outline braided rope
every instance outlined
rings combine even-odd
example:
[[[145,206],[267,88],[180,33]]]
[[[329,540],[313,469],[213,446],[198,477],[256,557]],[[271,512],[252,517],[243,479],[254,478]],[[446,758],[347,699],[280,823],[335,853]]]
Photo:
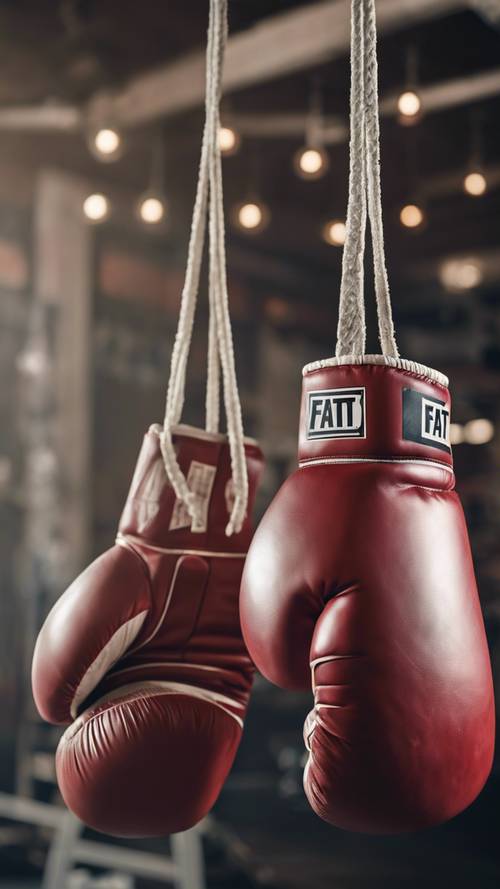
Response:
[[[366,227],[366,197],[364,145],[364,68],[363,45],[363,0],[351,0],[351,75],[350,98],[350,158],[348,203],[346,225],[346,236],[343,254],[336,355],[357,353],[361,354],[364,350],[366,335],[363,291],[365,231]]]
[[[399,354],[395,338],[389,287],[385,258],[380,172],[380,131],[378,101],[378,73],[376,19],[375,4],[374,0],[364,0],[364,88],[365,110],[365,140],[368,208],[372,235],[375,286],[380,342],[383,354],[397,358]]]
[[[213,305],[215,312],[220,361],[222,368],[224,402],[228,427],[228,433],[234,493],[234,500],[229,522],[226,528],[227,536],[240,531],[246,514],[248,497],[248,483],[244,444],[243,422],[237,384],[232,333],[229,312],[226,267],[225,236],[221,150],[218,135],[220,128],[219,101],[213,103],[213,125],[214,137],[209,148],[210,168],[210,217],[209,222],[211,263],[214,269]],[[217,40],[220,46],[224,47],[227,39],[227,0],[219,0],[217,5],[219,13],[217,24]],[[219,79],[222,72],[222,65],[219,69]],[[218,95],[221,88],[219,82]]]
[[[166,472],[178,498],[184,502],[192,518],[197,518],[198,502],[190,490],[178,463],[172,437],[172,427],[179,422],[184,402],[187,363],[192,336],[205,234],[207,211],[209,218],[209,319],[206,409],[206,427],[209,432],[217,433],[219,422],[220,361],[222,367],[224,402],[227,420],[234,493],[234,500],[225,534],[237,533],[241,528],[247,511],[248,487],[241,409],[237,385],[227,290],[221,155],[219,141],[220,120],[219,109],[222,87],[222,69],[227,36],[227,0],[210,0],[209,24],[207,36],[205,122],[196,196],[193,214],[185,282],[182,295],[179,322],[173,349],[163,428],[160,441]]]
[[[365,349],[366,335],[363,284],[363,270],[367,206],[372,235],[374,273],[380,343],[383,354],[397,358],[399,354],[395,338],[385,257],[380,180],[380,135],[378,101],[378,69],[377,58],[375,0],[351,0],[351,79],[349,191],[345,242],[343,259],[336,355],[362,355]]]
[[[214,260],[213,250],[209,249],[209,280],[208,284],[209,302],[209,317],[206,404],[206,429],[211,432],[218,432],[220,416],[220,368],[219,349],[215,303],[215,298],[219,282],[219,271]],[[218,138],[218,129],[217,122],[214,118],[214,113],[219,107],[222,90],[222,71],[225,42],[227,35],[223,35],[223,40],[219,39],[216,47],[214,41],[212,47],[212,57],[209,63],[210,70],[207,74],[207,102],[210,111],[207,111],[207,125],[209,129],[209,146],[211,147]],[[209,225],[214,213],[213,182],[210,180]],[[207,154],[207,171],[210,178],[210,150]],[[211,239],[214,233],[209,229],[209,236]],[[217,35],[221,37],[220,27]],[[207,57],[210,48],[207,46]]]

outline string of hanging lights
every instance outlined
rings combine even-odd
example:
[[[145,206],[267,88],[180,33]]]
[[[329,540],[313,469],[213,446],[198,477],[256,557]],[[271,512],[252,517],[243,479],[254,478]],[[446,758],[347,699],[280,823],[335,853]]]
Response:
[[[470,126],[470,147],[468,168],[464,177],[463,183],[464,191],[469,195],[475,197],[481,197],[487,190],[487,179],[483,167],[483,129],[481,117],[476,113],[471,115]]]
[[[407,48],[406,61],[405,85],[397,100],[398,118],[399,123],[405,126],[410,126],[416,124],[421,119],[423,108],[422,101],[418,91],[418,54],[415,46],[411,46]]]
[[[321,85],[317,78],[311,82],[304,132],[304,144],[293,154],[293,168],[297,176],[306,181],[314,181],[323,177],[330,167],[330,158],[324,144],[326,128]],[[149,228],[164,222],[168,209],[163,180],[165,163],[161,139],[153,145],[149,186],[136,202],[136,214],[141,223]],[[397,99],[398,121],[405,126],[420,123],[425,109],[419,91],[419,61],[417,47],[409,46],[406,53],[404,85]],[[488,181],[484,166],[482,121],[479,114],[471,114],[469,159],[462,180],[464,194],[479,199],[488,191]],[[259,235],[269,226],[271,219],[271,207],[262,199],[258,187],[250,188],[247,198],[236,203],[229,214],[233,228],[246,235]],[[408,150],[407,167],[408,180],[411,184],[406,200],[400,205],[397,218],[402,228],[408,231],[418,232],[427,224],[427,212],[418,196],[416,181],[416,142]],[[107,120],[87,129],[87,144],[94,157],[104,163],[118,160],[124,154],[125,142],[122,132],[111,122]],[[439,276],[442,285],[449,290],[467,290],[478,286],[483,279],[479,263],[471,260],[445,260],[440,269]],[[96,191],[85,198],[82,209],[86,220],[93,225],[106,222],[113,213],[109,195]],[[345,240],[346,230],[345,220],[340,216],[331,216],[321,225],[319,232],[324,244],[336,248],[342,248]],[[219,132],[219,143],[223,157],[231,157],[241,149],[242,136],[231,123],[222,123]]]
[[[154,142],[151,157],[151,163],[149,181],[147,189],[139,198],[136,209],[139,218],[145,225],[157,225],[163,221],[167,213],[167,201],[165,196],[164,173],[165,164],[163,139],[160,133]]]
[[[294,169],[301,179],[314,180],[322,178],[329,168],[329,157],[324,145],[324,120],[322,94],[319,80],[315,79],[311,85],[309,101],[309,110],[306,118],[305,135],[305,143],[295,154],[293,160]]]

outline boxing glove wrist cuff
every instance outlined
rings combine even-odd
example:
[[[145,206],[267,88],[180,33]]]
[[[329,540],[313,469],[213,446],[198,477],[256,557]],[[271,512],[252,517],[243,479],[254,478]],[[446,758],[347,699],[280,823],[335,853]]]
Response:
[[[414,361],[380,354],[358,356],[354,355],[337,356],[324,359],[309,363],[303,367],[302,372],[303,376],[314,370],[330,367],[350,365],[376,365],[392,367],[413,373],[428,378],[429,380],[447,388],[449,384],[448,377],[439,371]]]
[[[142,545],[163,552],[167,540],[169,550],[219,552],[239,554],[247,550],[251,536],[250,517],[254,494],[262,468],[262,454],[255,440],[244,438],[250,496],[247,513],[240,532],[228,538],[225,531],[234,500],[230,450],[227,436],[186,425],[173,426],[172,436],[179,464],[191,491],[197,499],[199,507],[197,520],[193,520],[183,502],[177,499],[166,475],[160,444],[161,425],[153,424],[145,435],[131,487],[119,524],[119,538],[128,540],[141,539]]]
[[[221,443],[228,443],[228,436],[224,433],[211,432],[205,429],[187,424],[178,424],[171,427],[172,435],[185,437],[201,441]],[[160,424],[155,423],[150,425],[148,433],[160,436],[163,428]],[[245,436],[243,440],[245,444],[257,447],[259,447],[257,440],[251,437]]]
[[[452,457],[449,439],[450,417],[450,398],[447,378],[435,370],[411,361],[380,355],[366,355],[324,359],[307,365],[303,371],[303,388],[299,444],[299,459],[301,463],[327,458],[426,461],[452,468]]]

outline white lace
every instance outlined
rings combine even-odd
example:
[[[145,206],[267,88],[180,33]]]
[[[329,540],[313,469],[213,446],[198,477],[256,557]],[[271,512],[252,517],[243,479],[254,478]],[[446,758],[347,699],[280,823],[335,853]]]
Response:
[[[184,403],[187,365],[192,336],[207,221],[209,230],[209,325],[206,405],[206,430],[212,434],[218,431],[220,410],[219,399],[221,367],[224,400],[235,497],[226,531],[227,536],[240,531],[247,511],[248,483],[241,410],[237,383],[227,289],[221,155],[219,141],[220,120],[219,111],[224,53],[227,40],[227,0],[210,0],[209,26],[207,38],[205,120],[198,179],[192,222],[185,279],[178,325],[172,356],[163,427],[160,440],[166,472],[178,498],[184,502],[191,516],[196,519],[197,502],[179,466],[172,439],[173,427],[179,423]]]

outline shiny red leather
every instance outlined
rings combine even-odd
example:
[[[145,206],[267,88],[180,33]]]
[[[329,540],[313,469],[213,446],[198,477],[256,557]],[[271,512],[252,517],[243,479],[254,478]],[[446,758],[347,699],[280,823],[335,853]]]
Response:
[[[304,736],[309,755],[304,775],[305,794],[317,815],[340,828],[373,833],[395,833],[429,827],[450,818],[468,806],[482,789],[491,768],[494,740],[494,718],[491,670],[464,515],[454,487],[451,450],[441,443],[408,441],[403,418],[403,398],[410,398],[449,408],[449,392],[425,376],[400,369],[366,364],[321,368],[304,376],[299,453],[300,467],[284,484],[260,524],[249,551],[243,575],[240,608],[244,638],[256,666],[272,682],[290,689],[314,689],[314,707],[305,722]],[[309,438],[310,394],[348,388],[365,390],[365,437]]]
[[[245,447],[249,480],[249,510],[241,533],[225,536],[232,494],[230,455],[226,438],[179,426],[174,437],[180,466],[187,476],[192,466],[205,466],[206,529],[194,531],[166,478],[156,426],[146,434],[120,524],[117,544],[97,559],[65,592],[47,617],[36,644],[32,674],[34,698],[41,716],[53,723],[71,723],[61,740],[55,757],[59,788],[68,807],[91,828],[120,836],[150,836],[167,834],[191,828],[210,810],[231,767],[238,747],[252,680],[252,666],[241,636],[238,609],[238,596],[243,562],[252,534],[249,516],[263,463],[259,446],[248,441]]]

